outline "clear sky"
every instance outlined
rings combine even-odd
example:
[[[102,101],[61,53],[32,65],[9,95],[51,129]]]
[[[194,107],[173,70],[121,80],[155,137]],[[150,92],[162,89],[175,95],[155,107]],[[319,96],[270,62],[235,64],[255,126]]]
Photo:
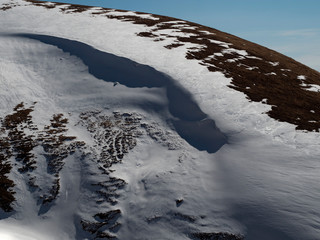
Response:
[[[278,51],[295,59],[319,71],[320,71],[320,0],[53,0],[53,1],[105,7],[139,11],[170,16],[195,22],[215,28],[238,36]]]

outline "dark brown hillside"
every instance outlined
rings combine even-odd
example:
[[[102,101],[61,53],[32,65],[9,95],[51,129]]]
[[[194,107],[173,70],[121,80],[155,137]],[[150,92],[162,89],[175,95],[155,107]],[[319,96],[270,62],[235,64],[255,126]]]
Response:
[[[134,24],[141,24],[147,26],[146,31],[137,33],[138,36],[149,38],[154,41],[161,41],[167,38],[171,39],[173,43],[164,47],[172,50],[182,46],[186,43],[193,43],[196,47],[188,49],[185,55],[187,59],[195,59],[210,71],[217,71],[221,72],[226,76],[232,78],[230,88],[244,93],[250,101],[262,102],[273,107],[267,114],[271,117],[280,121],[287,122],[295,125],[298,130],[319,131],[320,127],[320,90],[310,91],[313,84],[320,87],[320,73],[284,55],[259,45],[209,27],[203,26],[198,24],[169,17],[149,14],[154,18],[145,18],[140,15],[145,13],[136,12],[136,15],[126,15],[126,11],[103,8],[96,10],[91,15],[99,15],[122,21],[128,21]],[[66,13],[79,13],[90,9],[92,7],[86,6],[65,4],[60,10]],[[41,6],[49,9],[56,7],[61,6],[61,3],[51,3],[32,0],[24,0],[37,6]],[[179,32],[186,33],[185,37],[160,33],[165,29],[170,29]],[[122,12],[124,15],[112,15],[112,12]]]

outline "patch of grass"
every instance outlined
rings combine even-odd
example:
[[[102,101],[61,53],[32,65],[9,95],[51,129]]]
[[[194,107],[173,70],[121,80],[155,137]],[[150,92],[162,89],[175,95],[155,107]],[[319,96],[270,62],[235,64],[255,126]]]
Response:
[[[11,205],[15,201],[15,197],[14,196],[15,192],[12,189],[15,185],[13,181],[9,179],[7,175],[11,172],[12,167],[9,161],[10,156],[11,158],[10,144],[7,138],[2,138],[1,136],[0,141],[0,207],[3,211],[8,212],[12,211],[13,209]]]

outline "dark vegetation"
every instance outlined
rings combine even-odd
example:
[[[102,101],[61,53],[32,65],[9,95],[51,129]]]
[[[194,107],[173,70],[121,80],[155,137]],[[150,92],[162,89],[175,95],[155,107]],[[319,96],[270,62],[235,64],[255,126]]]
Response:
[[[29,190],[39,194],[40,214],[49,210],[58,196],[60,191],[60,173],[67,157],[78,149],[82,151],[86,144],[84,142],[76,141],[76,137],[66,135],[67,131],[68,119],[61,113],[53,115],[49,124],[43,127],[43,130],[39,130],[37,126],[33,123],[32,114],[36,102],[29,107],[25,107],[25,103],[20,103],[13,109],[13,113],[7,115],[0,119],[0,208],[6,212],[13,211],[12,204],[15,200],[13,187],[15,186],[14,182],[8,177],[11,171],[13,166],[10,160],[15,160],[19,172],[27,177],[26,183],[29,185]],[[80,120],[79,124],[83,125],[91,134],[96,144],[95,149],[90,156],[100,165],[100,169],[105,176],[105,181],[91,183],[90,189],[95,193],[95,197],[96,205],[107,202],[111,205],[117,205],[117,199],[120,195],[118,191],[123,188],[126,184],[125,180],[110,176],[111,171],[110,167],[114,164],[122,161],[124,155],[136,146],[136,138],[142,134],[138,129],[141,125],[141,118],[137,115],[126,113],[122,114],[115,112],[110,116],[104,115],[97,111],[93,111],[80,114]],[[120,210],[107,211],[93,215],[95,222],[82,220],[83,229],[94,235],[94,239],[114,239],[120,224],[117,220],[121,214]],[[43,150],[40,154],[44,156],[47,166],[47,171],[53,178],[51,186],[43,186],[32,173],[37,167],[37,160],[38,156],[33,153],[34,148],[40,146]],[[44,209],[43,205],[48,205]]]
[[[36,103],[26,108],[24,103],[20,103],[13,109],[13,113],[9,114],[0,120],[1,125],[0,131],[0,208],[4,211],[8,212],[13,210],[12,204],[15,200],[13,187],[15,186],[14,182],[8,177],[11,171],[13,166],[10,160],[15,160],[19,172],[27,177],[26,183],[29,185],[29,191],[39,194],[40,214],[48,211],[59,195],[60,191],[60,172],[63,168],[66,158],[78,149],[85,156],[84,152],[82,151],[86,144],[84,142],[76,141],[76,137],[66,135],[67,131],[68,119],[61,113],[53,115],[49,124],[43,127],[41,131],[34,123],[31,114]],[[119,190],[123,189],[126,184],[125,180],[110,176],[111,171],[110,167],[114,164],[122,161],[124,155],[136,146],[136,138],[142,134],[138,129],[141,125],[141,118],[137,115],[126,113],[122,114],[115,112],[110,116],[102,114],[98,111],[93,111],[80,114],[80,120],[79,124],[83,125],[91,134],[96,144],[89,157],[94,159],[100,166],[99,168],[105,176],[105,181],[91,183],[90,188],[94,193],[96,204],[108,203],[113,206],[117,204],[117,199],[120,195]],[[101,212],[93,215],[94,221],[81,220],[81,224],[84,230],[92,234],[94,239],[116,239],[115,234],[121,225],[117,220],[122,212],[118,209],[113,211]],[[42,147],[43,151],[39,153],[44,156],[47,166],[47,171],[53,178],[51,186],[43,186],[32,173],[37,167],[37,161],[38,155],[33,154],[33,149],[38,146]]]
[[[12,8],[12,6],[8,5],[4,5],[4,6],[0,8],[0,10],[5,11]]]
[[[166,45],[165,48],[170,49],[176,48],[184,45],[185,44],[177,43],[171,43],[173,44]]]
[[[82,226],[85,231],[89,232],[93,235],[94,239],[117,239],[115,235],[111,234],[117,232],[121,224],[117,221],[118,219],[121,215],[121,211],[118,209],[114,210],[112,210],[104,213],[100,213],[96,214],[93,216],[96,221],[86,221],[82,220],[81,223]]]
[[[31,115],[30,114],[33,110],[33,106],[29,107],[30,108],[25,108],[23,103],[19,103],[14,109],[14,113],[6,116],[3,122],[3,126],[6,130],[8,134],[9,141],[12,147],[13,154],[17,162],[21,162],[22,166],[18,170],[22,173],[29,172],[27,171],[32,171],[36,168],[35,164],[36,164],[32,150],[36,145],[36,141],[34,140],[35,136],[30,134],[25,134],[25,129],[33,130],[37,128],[33,124]]]
[[[69,119],[63,118],[63,114],[59,114],[53,115],[50,125],[44,127],[44,131],[39,131],[37,126],[33,123],[31,114],[33,111],[35,103],[29,107],[25,107],[25,104],[22,102],[13,109],[13,113],[8,115],[1,119],[0,138],[0,208],[7,212],[13,210],[11,205],[15,200],[13,188],[16,185],[8,177],[12,169],[11,156],[15,159],[19,173],[23,174],[27,173],[27,182],[31,191],[35,191],[39,186],[36,177],[31,174],[37,167],[37,157],[33,152],[34,148],[38,146],[42,146],[44,151],[44,155],[47,161],[48,173],[52,174],[55,178],[49,191],[40,196],[43,204],[51,202],[56,199],[60,189],[59,174],[64,164],[63,160],[77,148],[84,146],[84,142],[74,141],[76,137],[63,135],[69,130],[65,127]]]
[[[25,108],[23,103],[19,103],[14,109],[14,113],[8,115],[3,119],[1,119],[0,144],[0,206],[5,212],[13,211],[12,204],[15,200],[14,193],[15,193],[12,189],[15,185],[13,181],[9,179],[8,175],[12,169],[12,164],[10,159],[13,155],[16,161],[20,163],[18,170],[21,173],[32,171],[36,168],[35,163],[34,156],[31,152],[36,145],[33,135],[25,134],[25,129],[32,130],[36,128],[33,124],[30,113],[33,111],[33,105],[29,108]]]
[[[20,6],[17,4],[12,0],[10,1],[12,2],[5,3],[0,6],[0,12],[1,10],[4,11],[14,8],[12,7]]]
[[[244,237],[240,235],[236,235],[227,233],[195,233],[191,235],[191,238],[197,240],[243,240],[244,238]]]
[[[105,15],[108,18],[131,22],[135,24],[141,24],[153,28],[148,32],[137,33],[138,36],[152,38],[156,41],[160,41],[164,38],[171,38],[175,39],[173,43],[164,47],[171,49],[176,48],[186,43],[191,43],[198,44],[199,47],[187,50],[186,59],[196,59],[210,71],[218,71],[223,73],[227,77],[233,79],[229,87],[242,92],[252,101],[260,102],[264,99],[267,99],[263,103],[273,106],[267,114],[271,117],[280,121],[287,122],[296,125],[298,130],[319,131],[320,127],[320,94],[317,92],[308,91],[306,87],[302,87],[300,83],[320,85],[320,73],[292,59],[274,51],[256,44],[218,30],[183,20],[183,24],[194,29],[187,29],[177,25],[172,21],[181,21],[181,20],[169,17],[157,15],[149,15],[158,19],[151,19],[140,17],[138,11],[136,16],[129,15],[125,15],[126,11],[120,11],[125,14],[121,16]],[[255,58],[242,56],[235,52],[223,52],[226,48],[209,40],[214,40],[224,42],[230,44],[230,47],[237,50],[245,50],[249,56],[254,56]],[[193,34],[185,37],[173,36],[156,33],[163,29],[172,29],[181,32]],[[60,11],[73,10],[72,12],[80,12],[90,9],[90,6],[72,5],[68,5],[71,7],[63,8]],[[39,6],[48,7],[46,2],[31,0],[25,0]],[[113,11],[119,11],[121,10],[102,9],[92,14],[103,14]],[[306,80],[303,81],[296,78],[301,75],[306,76]],[[62,5],[60,3],[54,3],[49,7]],[[221,56],[217,55],[213,56],[214,53],[223,53]],[[275,76],[270,74],[275,72]]]
[[[115,112],[111,115],[106,115],[99,111],[90,111],[79,114],[80,120],[78,124],[86,128],[94,140],[95,147],[96,151],[92,153],[91,157],[100,165],[101,174],[105,175],[105,181],[91,183],[90,189],[94,190],[96,204],[108,203],[114,207],[118,202],[118,198],[120,197],[119,190],[123,189],[127,183],[122,179],[110,176],[112,165],[121,162],[127,153],[136,146],[138,137],[142,134],[138,129],[141,124],[141,119],[138,115],[127,113],[123,113]],[[83,230],[90,233],[93,239],[116,239],[116,233],[121,225],[117,220],[121,216],[121,211],[118,209],[102,213],[98,213],[93,216],[96,221],[82,220],[81,223]]]
[[[103,164],[103,167],[107,169],[111,167],[113,164],[121,162],[125,154],[126,154],[132,149],[136,146],[136,138],[142,134],[138,129],[140,122],[141,118],[135,115],[126,113],[122,114],[114,111],[113,116],[106,116],[99,113],[101,112],[86,112],[79,115],[81,120],[79,123],[83,126],[85,126],[95,140],[97,145],[102,146],[101,151],[98,157],[98,162]]]
[[[85,144],[84,142],[74,141],[77,138],[73,136],[67,136],[64,134],[68,131],[67,127],[68,119],[64,117],[62,113],[58,114],[53,114],[50,125],[45,126],[43,131],[39,134],[38,139],[39,143],[43,147],[44,153],[47,163],[47,173],[54,175],[55,179],[53,180],[51,188],[48,193],[43,194],[41,197],[43,204],[50,203],[56,199],[59,193],[60,187],[60,179],[59,174],[62,169],[64,165],[64,160],[78,148],[82,148]]]
[[[98,197],[96,201],[97,204],[100,204],[106,202],[110,203],[111,205],[115,205],[118,203],[117,199],[120,195],[119,196],[118,190],[123,189],[127,183],[122,179],[117,178],[113,177],[109,177],[109,179],[103,182],[95,183],[92,184]]]
[[[12,168],[11,164],[9,160],[11,156],[10,145],[7,138],[1,136],[0,141],[0,208],[6,212],[9,212],[13,210],[13,209],[11,205],[15,200],[14,193],[15,193],[12,189],[15,185],[13,181],[8,178],[10,177],[7,176],[10,172]]]

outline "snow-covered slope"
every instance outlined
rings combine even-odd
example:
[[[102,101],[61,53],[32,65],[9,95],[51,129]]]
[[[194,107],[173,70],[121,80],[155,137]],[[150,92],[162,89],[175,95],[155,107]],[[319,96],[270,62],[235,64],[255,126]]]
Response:
[[[0,239],[246,239],[320,239],[320,164],[319,135],[320,119],[319,97],[320,74],[278,53],[211,28],[172,18],[149,14],[63,4],[16,0],[0,0],[0,121],[0,208]]]

